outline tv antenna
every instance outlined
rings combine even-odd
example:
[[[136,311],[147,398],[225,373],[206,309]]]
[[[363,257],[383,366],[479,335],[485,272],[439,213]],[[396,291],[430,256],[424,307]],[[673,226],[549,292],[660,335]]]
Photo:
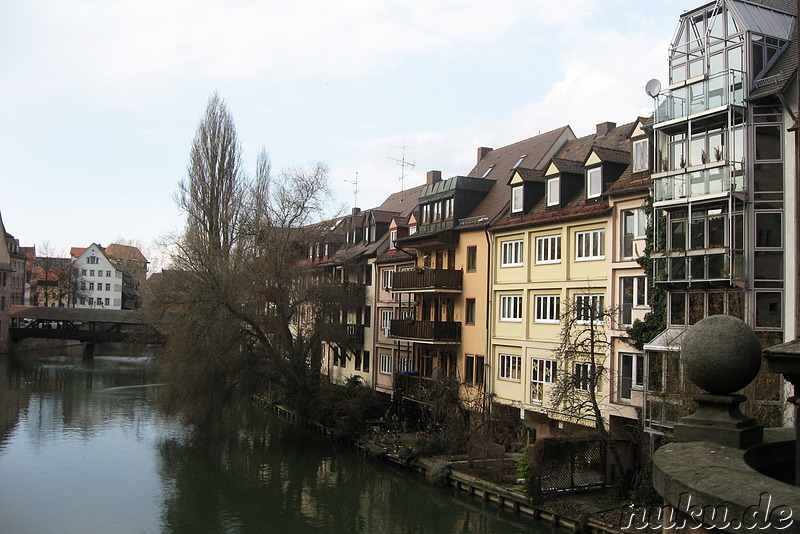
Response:
[[[404,189],[403,185],[406,174],[406,169],[408,168],[412,169],[415,167],[415,163],[406,161],[405,156],[405,147],[405,143],[402,147],[402,154],[401,159],[396,158],[389,156],[385,156],[394,161],[401,166],[401,174],[399,180],[401,184],[401,190],[400,192],[402,197]]]
[[[353,207],[358,207],[358,192],[359,178],[358,180],[359,171],[355,171],[354,174],[355,175],[353,180],[344,180],[345,183],[349,183],[354,184],[354,203]]]

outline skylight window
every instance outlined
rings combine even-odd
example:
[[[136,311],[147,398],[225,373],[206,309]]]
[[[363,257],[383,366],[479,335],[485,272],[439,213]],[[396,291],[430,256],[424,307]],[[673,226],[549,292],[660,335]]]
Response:
[[[494,166],[493,164],[492,166],[490,166],[482,176],[482,178],[486,178],[490,173],[493,170]]]
[[[518,168],[522,163],[526,157],[526,155],[522,155],[516,163],[515,162],[514,168]]]

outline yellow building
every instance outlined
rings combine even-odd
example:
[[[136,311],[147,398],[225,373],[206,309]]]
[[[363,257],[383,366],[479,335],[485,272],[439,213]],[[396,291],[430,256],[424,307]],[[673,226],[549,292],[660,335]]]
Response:
[[[506,215],[491,226],[491,298],[489,390],[495,402],[519,410],[520,419],[538,436],[545,437],[595,428],[596,414],[591,401],[596,400],[604,420],[619,410],[613,406],[618,397],[616,354],[633,350],[623,342],[624,328],[619,323],[620,300],[628,295],[619,292],[623,278],[628,292],[629,276],[638,280],[644,274],[633,256],[633,249],[644,252],[638,234],[625,243],[630,221],[621,214],[641,208],[648,189],[646,145],[644,169],[634,165],[632,145],[641,138],[646,138],[640,120],[618,127],[612,123],[599,124],[595,134],[566,142],[541,170],[519,168],[508,180],[512,198]],[[564,345],[565,336],[572,342]]]

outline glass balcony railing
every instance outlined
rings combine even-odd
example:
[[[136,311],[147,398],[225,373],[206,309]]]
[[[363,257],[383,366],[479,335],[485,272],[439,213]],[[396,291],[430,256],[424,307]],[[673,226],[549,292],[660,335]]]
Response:
[[[696,250],[674,253],[672,255],[660,254],[658,258],[654,253],[654,269],[656,282],[676,283],[681,282],[685,283],[707,281],[720,281],[741,280],[745,278],[745,266],[743,250],[720,252],[720,248],[710,250]]]
[[[741,106],[744,104],[743,75],[742,71],[732,71],[716,74],[692,84],[677,88],[656,97],[655,124],[685,117],[727,105]]]
[[[653,179],[654,195],[654,201],[659,202],[673,200],[694,198],[726,192],[744,191],[744,172],[742,163],[732,163],[696,170],[692,168],[684,169],[680,173],[661,176],[656,175]]]

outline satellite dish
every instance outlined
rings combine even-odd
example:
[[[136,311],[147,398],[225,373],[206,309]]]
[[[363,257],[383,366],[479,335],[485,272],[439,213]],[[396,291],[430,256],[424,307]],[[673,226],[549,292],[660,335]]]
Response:
[[[660,93],[661,89],[661,82],[657,79],[652,79],[647,82],[645,89],[646,93],[652,98],[654,98]]]

